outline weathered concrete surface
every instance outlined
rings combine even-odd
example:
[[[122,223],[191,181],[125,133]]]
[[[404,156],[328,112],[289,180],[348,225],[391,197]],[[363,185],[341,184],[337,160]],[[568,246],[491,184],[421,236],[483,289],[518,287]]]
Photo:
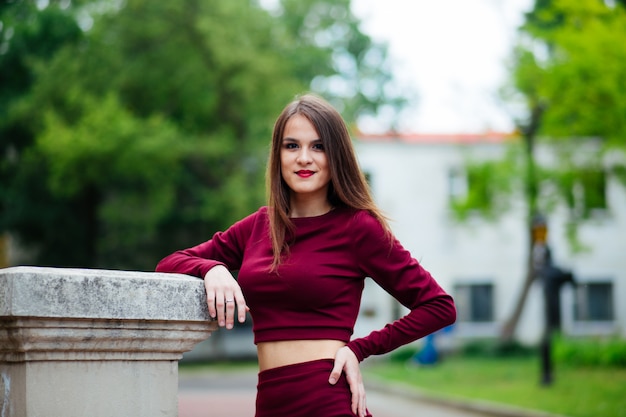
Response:
[[[0,363],[1,380],[0,387],[9,395],[0,403],[1,417],[26,416],[30,417],[93,416],[103,417],[108,416],[177,416],[177,361],[171,361],[42,361],[19,363]]]
[[[202,281],[188,276],[137,272],[26,267],[0,269],[0,417],[5,417],[144,416],[177,416],[178,360],[197,343],[206,339],[217,326],[209,320]]]
[[[161,320],[169,321],[208,320],[204,289],[200,279],[177,274],[104,270],[24,267],[14,267],[0,270],[0,317],[48,317],[112,319],[135,319],[152,321]]]

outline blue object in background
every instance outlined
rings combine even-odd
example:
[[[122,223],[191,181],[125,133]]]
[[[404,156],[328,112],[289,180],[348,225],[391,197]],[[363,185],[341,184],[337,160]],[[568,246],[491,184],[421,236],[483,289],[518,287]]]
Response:
[[[450,325],[436,332],[429,335],[424,338],[424,344],[421,350],[414,355],[412,359],[413,361],[423,365],[433,365],[437,363],[439,359],[439,354],[435,344],[435,338],[438,333],[444,336],[451,333],[455,325]]]
[[[434,342],[435,338],[435,334],[431,334],[425,337],[425,343],[422,349],[414,355],[414,360],[421,364],[426,365],[431,365],[436,363],[438,359],[438,354]]]

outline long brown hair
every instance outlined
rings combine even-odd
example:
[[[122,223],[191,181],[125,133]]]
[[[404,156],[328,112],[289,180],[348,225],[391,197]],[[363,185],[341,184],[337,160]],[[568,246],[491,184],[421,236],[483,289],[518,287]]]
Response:
[[[327,156],[331,178],[328,190],[328,200],[333,207],[345,206],[369,211],[389,232],[389,227],[385,217],[374,202],[365,178],[360,169],[347,127],[341,115],[325,100],[313,94],[307,94],[298,97],[285,107],[275,122],[266,176],[270,235],[274,257],[271,269],[275,270],[280,263],[282,255],[289,255],[289,244],[288,237],[294,230],[294,226],[289,217],[290,205],[290,190],[282,176],[280,155],[285,127],[290,118],[297,114],[306,117],[312,124],[320,137]]]

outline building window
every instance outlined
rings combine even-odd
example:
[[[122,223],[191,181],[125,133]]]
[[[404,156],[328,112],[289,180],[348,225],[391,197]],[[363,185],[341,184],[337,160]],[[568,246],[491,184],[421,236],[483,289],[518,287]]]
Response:
[[[448,192],[450,201],[454,203],[465,202],[467,198],[468,192],[468,179],[466,174],[464,170],[457,168],[452,168],[448,173]]]
[[[599,170],[595,171],[586,171],[583,176],[581,181],[584,191],[584,196],[585,206],[593,210],[607,210],[606,185],[606,172]]]
[[[613,284],[610,282],[592,282],[576,286],[574,308],[574,319],[577,321],[614,321]]]
[[[458,322],[479,323],[491,322],[494,321],[494,311],[493,284],[488,283],[486,284],[462,284],[456,285],[454,289],[455,295],[455,303],[457,307]]]
[[[606,211],[607,207],[606,185],[606,173],[601,170],[582,170],[573,184],[569,198],[569,203],[574,213],[580,217],[587,217],[592,214]]]
[[[448,171],[448,203],[455,217],[459,219],[466,219],[476,214],[490,218],[495,218],[506,210],[509,200],[501,197],[510,191],[508,183],[502,180],[502,168],[498,162],[490,161],[467,164],[463,169],[455,168]]]

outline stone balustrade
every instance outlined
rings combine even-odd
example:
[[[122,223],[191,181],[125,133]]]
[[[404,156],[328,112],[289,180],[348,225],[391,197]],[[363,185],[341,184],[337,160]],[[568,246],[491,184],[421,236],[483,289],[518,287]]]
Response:
[[[0,268],[0,417],[138,417],[177,416],[178,360],[198,343],[208,337],[218,327],[209,319],[202,280],[184,275],[140,272],[30,267]]]

